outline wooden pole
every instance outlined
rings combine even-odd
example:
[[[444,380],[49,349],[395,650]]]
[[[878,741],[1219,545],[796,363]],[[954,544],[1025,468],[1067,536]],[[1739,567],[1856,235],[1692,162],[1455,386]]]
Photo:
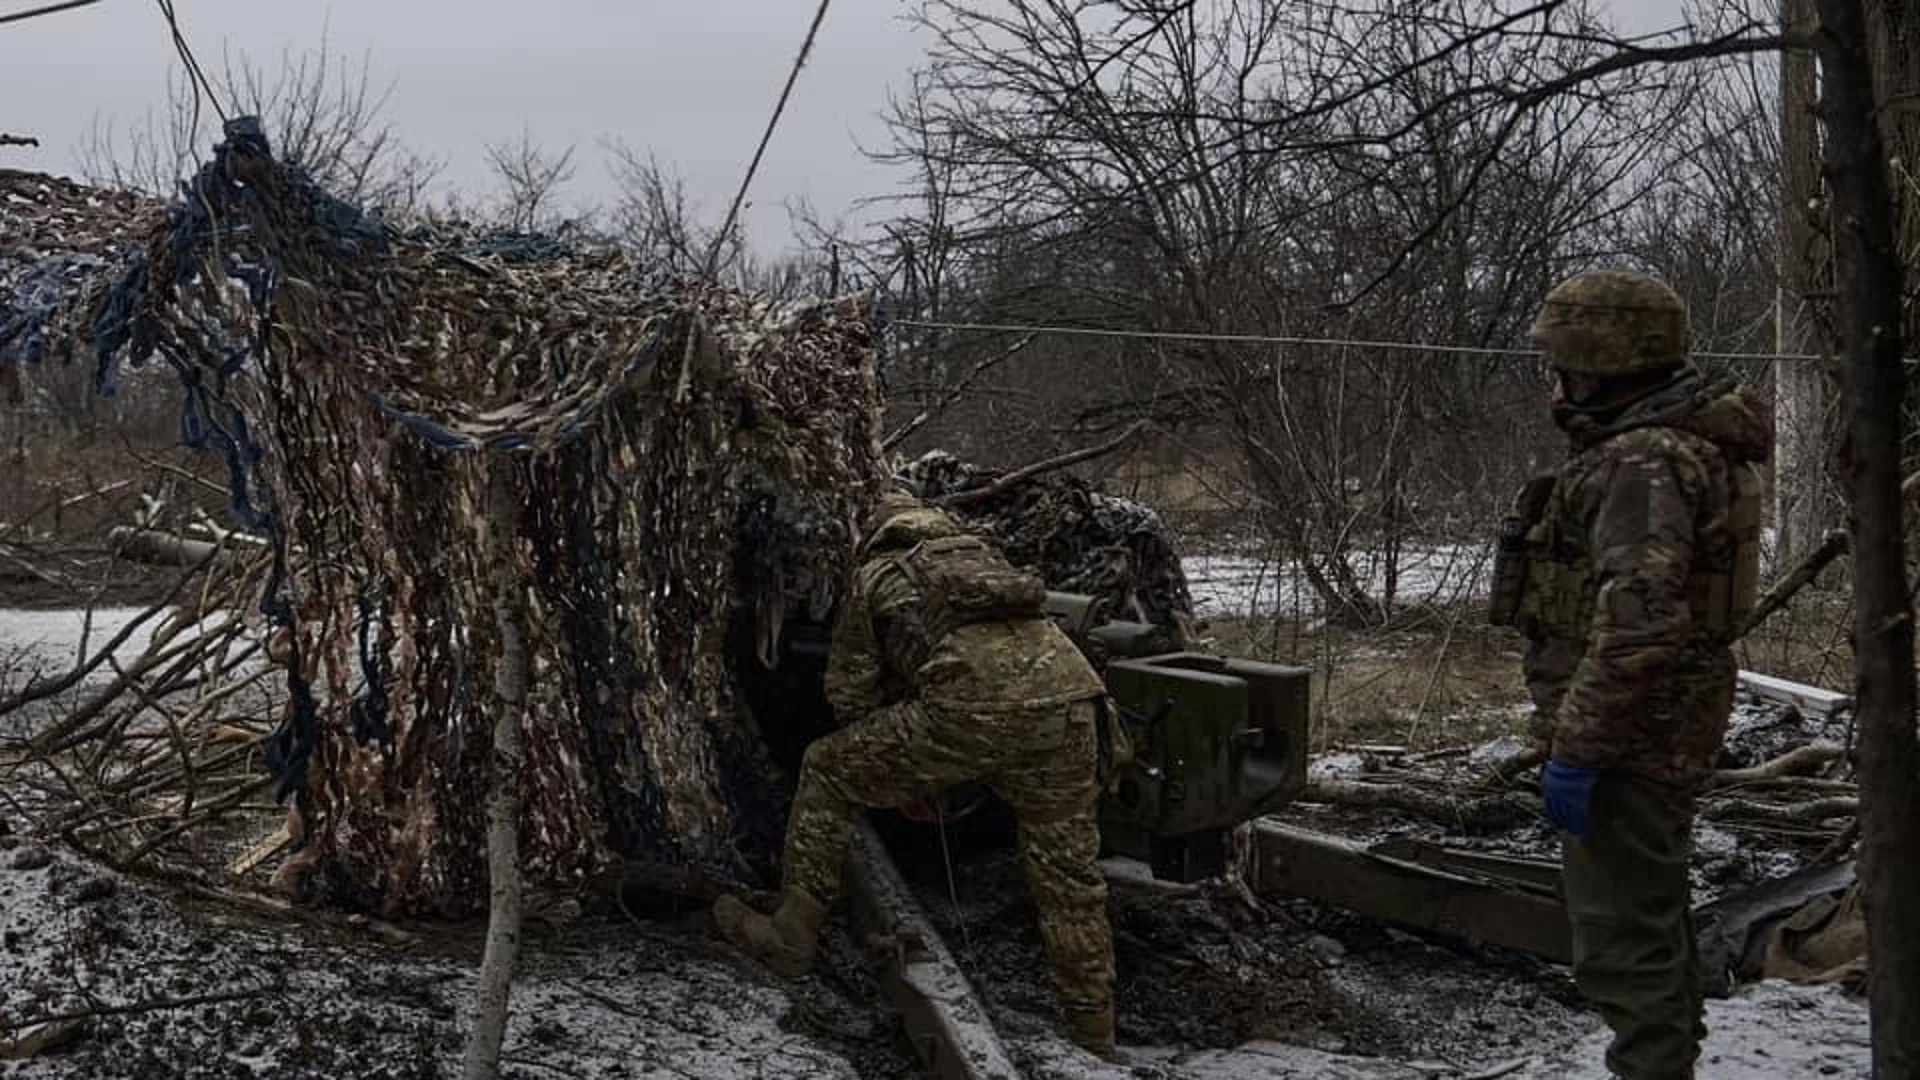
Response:
[[[488,802],[489,919],[476,999],[476,1016],[465,1053],[464,1080],[495,1080],[508,1016],[513,975],[521,932],[522,880],[518,849],[520,746],[529,675],[525,636],[524,588],[518,570],[518,505],[510,459],[498,455],[488,463],[488,526],[494,582],[493,608],[499,645],[494,677],[497,704],[492,738],[491,787]]]

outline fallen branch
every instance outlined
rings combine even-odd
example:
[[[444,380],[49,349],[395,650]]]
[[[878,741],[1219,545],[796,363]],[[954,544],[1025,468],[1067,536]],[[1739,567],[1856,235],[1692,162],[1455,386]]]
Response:
[[[1317,802],[1364,808],[1399,810],[1472,830],[1501,828],[1539,818],[1540,810],[1534,798],[1515,792],[1505,792],[1472,798],[1461,798],[1433,794],[1400,784],[1380,784],[1351,781],[1325,780],[1308,784],[1298,801]]]
[[[1828,779],[1816,777],[1780,776],[1776,777],[1763,777],[1737,784],[1711,789],[1705,797],[1709,799],[1727,799],[1744,793],[1763,792],[1776,793],[1782,798],[1803,801],[1829,796],[1858,796],[1858,785],[1850,781]]]
[[[1707,779],[1705,786],[1708,791],[1751,784],[1759,781],[1809,775],[1844,757],[1846,753],[1844,747],[1828,745],[1808,745],[1798,747],[1759,765],[1746,768],[1720,770]]]
[[[1114,452],[1124,447],[1147,429],[1148,423],[1143,420],[1130,425],[1122,434],[1107,442],[1080,449],[1016,469],[982,487],[960,491],[934,500],[939,506],[962,506],[989,500],[1024,481],[1045,473],[1058,470]]]
[[[309,906],[300,905],[252,893],[206,885],[186,871],[171,869],[156,869],[150,865],[128,871],[132,875],[161,881],[197,899],[223,905],[276,921],[298,921],[335,931],[350,932],[358,937],[370,933],[392,944],[409,945],[419,942],[419,935],[386,921],[357,914],[344,915]]]
[[[60,1050],[77,1042],[88,1033],[87,1021],[77,1020],[46,1021],[20,1028],[16,1036],[0,1038],[0,1061],[27,1061],[52,1051]]]
[[[1860,834],[1860,823],[1858,817],[1854,817],[1842,830],[1812,861],[1811,865],[1824,865],[1835,862],[1850,852],[1858,841]]]
[[[1803,825],[1823,822],[1831,819],[1858,815],[1860,803],[1858,797],[1831,797],[1811,801],[1787,804],[1764,803],[1747,800],[1728,800],[1709,803],[1702,806],[1700,816],[1715,821],[1750,821],[1786,825]]]
[[[1850,535],[1843,530],[1834,530],[1827,533],[1821,544],[1804,558],[1792,571],[1775,583],[1757,603],[1737,629],[1733,640],[1743,638],[1774,612],[1785,605],[1797,592],[1808,584],[1830,563],[1850,547]]]
[[[1020,352],[1035,339],[1035,335],[1027,334],[1001,352],[977,362],[969,372],[945,391],[937,401],[923,409],[899,428],[885,437],[881,445],[883,452],[889,451],[959,399],[980,376]]]
[[[187,538],[160,530],[118,525],[109,531],[109,543],[115,555],[125,559],[159,565],[201,566],[213,561],[221,548],[217,543]]]
[[[282,983],[242,990],[210,992],[202,994],[165,998],[114,1006],[97,1006],[14,1022],[0,1021],[0,1028],[18,1030],[38,1025],[119,1015],[128,1015],[246,999],[284,990]]]
[[[1525,774],[1542,766],[1549,755],[1544,746],[1534,746],[1511,755],[1493,764],[1482,781],[1483,786],[1498,787],[1510,787]]]
[[[1529,1057],[1523,1057],[1477,1072],[1463,1076],[1461,1080],[1498,1080],[1518,1072],[1534,1063],[1536,1059]]]

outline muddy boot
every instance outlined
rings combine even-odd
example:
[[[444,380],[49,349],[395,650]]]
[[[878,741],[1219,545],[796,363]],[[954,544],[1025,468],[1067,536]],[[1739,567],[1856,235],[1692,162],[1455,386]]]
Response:
[[[827,908],[808,894],[795,890],[783,892],[779,907],[772,916],[763,915],[735,896],[722,896],[714,904],[713,915],[719,931],[728,942],[785,978],[799,978],[807,973],[813,961],[818,936],[827,914]]]
[[[1101,1010],[1068,1010],[1066,1016],[1068,1033],[1073,1042],[1088,1052],[1109,1062],[1119,1061],[1115,1044],[1115,1029],[1112,1007]]]

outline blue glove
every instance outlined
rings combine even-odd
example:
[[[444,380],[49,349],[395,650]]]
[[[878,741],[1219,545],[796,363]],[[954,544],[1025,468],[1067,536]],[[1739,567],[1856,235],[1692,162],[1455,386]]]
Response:
[[[1542,784],[1546,815],[1556,827],[1583,840],[1587,838],[1591,829],[1590,812],[1593,789],[1599,777],[1598,770],[1567,765],[1557,760],[1550,760],[1542,772]]]

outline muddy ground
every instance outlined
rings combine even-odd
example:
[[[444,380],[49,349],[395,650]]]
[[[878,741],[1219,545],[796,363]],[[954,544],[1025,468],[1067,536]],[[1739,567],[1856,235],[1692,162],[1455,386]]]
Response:
[[[25,1078],[427,1078],[456,1075],[481,942],[480,927],[424,928],[417,934],[346,922],[274,921],[148,883],[121,878],[36,842],[7,836],[0,869],[0,1037],[51,1019],[69,1041],[25,1063],[0,1062],[0,1074]],[[895,1077],[910,1071],[904,1045],[888,1021],[871,1008],[872,988],[856,980],[818,978],[793,998],[710,938],[699,919],[649,923],[560,904],[529,922],[504,1055],[510,1077]]]
[[[979,989],[1017,1061],[1031,1077],[1460,1078],[1527,1061],[1512,1077],[1598,1080],[1599,1025],[1561,970],[1529,957],[1399,929],[1302,900],[1261,901],[1220,883],[1181,887],[1149,881],[1136,864],[1110,862],[1121,1038],[1141,1064],[1105,1071],[1058,1039],[1052,993],[1026,886],[1010,853],[972,854],[953,874],[920,874],[918,896]],[[273,917],[110,874],[26,833],[24,817],[0,802],[0,1002],[0,1041],[32,1028],[71,1039],[26,1063],[0,1062],[0,1075],[25,1077],[431,1077],[456,1075],[480,945],[480,927],[412,927],[397,935],[345,920]],[[819,974],[796,985],[777,982],[713,940],[701,910],[636,920],[590,896],[546,899],[528,931],[507,1045],[508,1077],[901,1077],[916,1069],[898,1022],[881,1009],[861,951],[839,923],[829,933]],[[1858,1004],[1826,991],[1775,989],[1720,1003],[1710,1077],[1864,1076],[1865,1018]],[[1695,876],[1702,898],[1800,866],[1824,839],[1701,823]],[[1404,835],[1550,858],[1556,841],[1537,820],[1474,835],[1395,813],[1301,805],[1287,811],[1293,822],[1360,839]],[[1747,702],[1736,715],[1727,765],[1752,765],[1809,741],[1847,742],[1846,725]],[[1316,776],[1380,778],[1407,763],[1370,752],[1334,752],[1316,762]],[[1492,745],[1422,760],[1419,770],[1437,780],[1464,778],[1504,747]],[[1515,725],[1505,716],[1465,720],[1456,731]]]
[[[992,852],[966,861],[953,881],[922,881],[919,897],[979,989],[1018,1064],[1033,1078],[1175,1077],[1424,1080],[1492,1073],[1546,1080],[1598,1080],[1599,1020],[1580,1003],[1563,971],[1532,958],[1396,929],[1305,901],[1256,902],[1221,883],[1153,883],[1137,865],[1110,860],[1121,1039],[1137,1064],[1104,1068],[1062,1042],[1030,901],[1013,858]],[[106,871],[17,833],[0,842],[0,1036],[51,1019],[72,1041],[29,1062],[0,1065],[6,1077],[406,1078],[455,1076],[481,943],[479,926],[387,928],[352,919],[270,917]],[[529,922],[506,1047],[507,1077],[905,1077],[916,1073],[901,1028],[879,1003],[861,951],[838,922],[829,931],[818,973],[796,984],[775,980],[715,941],[700,909],[632,918],[590,894],[538,901]],[[1774,988],[1715,1004],[1714,1077],[1864,1076],[1865,1011],[1832,991]]]
[[[1118,1034],[1121,1044],[1191,1050],[1233,1048],[1249,1042],[1277,1042],[1336,1054],[1469,1064],[1512,1055],[1523,1045],[1576,1039],[1588,1022],[1565,976],[1528,957],[1415,935],[1302,900],[1264,903],[1220,882],[1180,885],[1152,881],[1137,864],[1108,862],[1115,947]],[[1014,858],[1003,855],[974,859],[957,878],[958,910],[937,883],[921,887],[923,904],[1004,1029],[1022,1033],[1053,1022],[1056,1013],[1033,908]]]

